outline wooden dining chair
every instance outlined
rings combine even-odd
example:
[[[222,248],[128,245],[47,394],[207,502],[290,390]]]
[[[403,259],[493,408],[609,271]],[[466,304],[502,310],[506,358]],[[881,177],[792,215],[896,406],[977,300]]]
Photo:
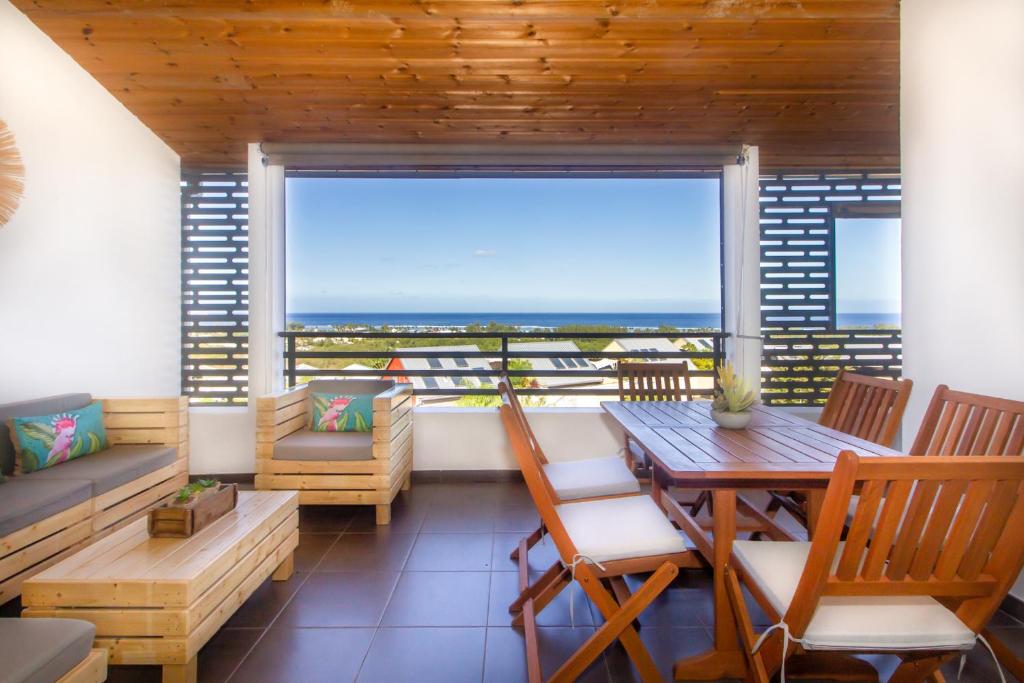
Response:
[[[818,421],[820,425],[884,446],[891,447],[898,432],[914,383],[907,379],[894,380],[857,374],[841,369],[836,377]],[[764,514],[773,518],[779,509],[784,509],[806,527],[807,523],[806,497],[799,491],[769,491],[770,500]]]
[[[930,680],[943,663],[972,648],[1024,566],[1024,544],[1019,543],[1024,527],[1024,457],[979,457],[969,459],[940,456],[860,458],[848,450],[840,454],[828,486],[814,539],[810,542],[735,541],[727,575],[729,597],[748,656],[751,678],[758,683],[767,683],[792,655],[809,653],[820,659],[825,652],[896,654],[902,661],[889,681],[895,683]],[[741,588],[741,582],[776,624],[757,637]],[[860,491],[847,532],[847,514],[856,489]]]
[[[677,577],[679,568],[692,560],[683,537],[649,496],[639,495],[580,501],[561,501],[542,465],[546,458],[514,403],[511,385],[504,377],[498,384],[502,399],[501,416],[515,455],[533,501],[560,557],[528,591],[510,607],[514,625],[524,627],[528,678],[531,683],[539,683],[542,678],[537,640],[536,615],[572,582],[578,583],[603,616],[604,622],[586,641],[548,680],[553,682],[574,681],[616,640],[620,641],[644,683],[662,680],[656,666],[633,625],[635,618]],[[624,580],[625,574],[650,574],[638,589],[631,593]],[[526,565],[520,561],[521,578],[526,572]]]
[[[690,371],[688,363],[619,362],[617,368],[619,401],[693,401]],[[649,458],[635,441],[626,434],[625,441],[625,455],[626,463],[635,474],[640,469],[644,475],[649,476],[651,464]]]
[[[1024,455],[1024,402],[953,390],[945,385],[939,385],[934,392],[910,451],[912,455],[929,454],[952,455]]]
[[[912,455],[932,454],[969,456],[982,455],[1003,455],[1024,456],[1024,402],[984,395],[952,390],[947,385],[939,385],[934,392],[910,451]],[[1000,662],[1019,680],[1024,680],[1024,661],[994,633],[985,628],[983,634],[992,646]]]
[[[504,376],[499,386],[504,387],[503,394],[532,451],[538,459],[538,465],[543,469],[555,492],[561,500],[580,500],[613,496],[637,495],[641,493],[640,483],[621,458],[617,455],[569,461],[551,462],[546,458],[528,421],[522,406],[511,383]],[[527,551],[542,539],[546,531],[542,524],[520,542],[510,554],[510,559],[526,563]]]

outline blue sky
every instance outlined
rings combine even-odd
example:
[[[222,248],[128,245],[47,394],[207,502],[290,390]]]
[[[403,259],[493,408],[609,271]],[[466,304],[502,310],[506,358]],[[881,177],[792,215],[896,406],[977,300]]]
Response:
[[[900,219],[838,219],[836,223],[836,267],[837,313],[900,313],[900,278]]]
[[[719,308],[719,182],[715,179],[330,179],[288,178],[287,183],[287,308],[290,313],[329,312],[716,312]],[[839,313],[899,313],[900,249],[899,219],[837,220],[837,300]]]
[[[287,179],[287,310],[295,312],[714,312],[719,310],[719,182],[715,179]]]

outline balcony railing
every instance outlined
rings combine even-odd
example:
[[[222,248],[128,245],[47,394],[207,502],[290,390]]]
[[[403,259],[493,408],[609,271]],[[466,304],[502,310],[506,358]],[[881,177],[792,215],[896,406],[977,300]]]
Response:
[[[488,385],[497,375],[506,374],[513,378],[534,378],[542,385],[545,378],[602,380],[617,377],[615,367],[594,367],[594,360],[640,359],[654,361],[706,360],[715,369],[724,362],[724,339],[729,335],[721,332],[524,332],[456,331],[452,332],[362,331],[304,331],[279,332],[285,342],[284,369],[287,386],[297,385],[299,377],[450,378],[474,378]],[[677,340],[710,340],[711,350],[643,350],[609,351],[524,350],[509,348],[512,343],[536,341],[627,340],[664,339]],[[351,341],[361,339],[387,340],[394,343],[388,346],[400,347],[403,340],[433,340],[437,346],[470,340],[486,340],[496,348],[476,351],[450,350],[419,350],[415,348],[375,350],[317,350],[312,340],[339,340],[340,345],[353,345]],[[302,361],[372,359],[438,359],[476,360],[482,367],[443,367],[422,369],[361,367],[357,369],[311,367]],[[536,386],[519,389],[519,393],[527,395],[617,395],[617,388],[604,386],[578,387],[555,386]],[[432,388],[416,386],[415,394],[428,396],[494,395],[494,386],[473,387],[465,386]],[[568,359],[588,361],[583,369],[513,368],[511,361],[532,359]],[[693,389],[697,396],[711,396],[714,374],[714,369],[691,369],[691,378],[710,378]]]
[[[770,405],[820,405],[824,403],[840,367],[857,373],[897,379],[902,375],[902,343],[901,330],[881,329],[849,329],[842,330],[806,332],[797,330],[789,331],[766,332],[763,339],[762,368],[762,401]]]

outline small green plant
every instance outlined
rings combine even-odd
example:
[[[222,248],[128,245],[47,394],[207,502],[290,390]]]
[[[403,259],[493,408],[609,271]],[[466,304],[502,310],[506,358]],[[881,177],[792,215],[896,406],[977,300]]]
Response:
[[[738,413],[747,411],[755,402],[755,394],[746,381],[736,373],[731,362],[727,362],[724,366],[718,369],[719,386],[716,388],[712,404],[713,409],[721,412]]]
[[[200,479],[181,488],[177,493],[176,498],[176,502],[183,503],[189,502],[192,498],[205,490],[219,486],[219,481],[211,479]]]

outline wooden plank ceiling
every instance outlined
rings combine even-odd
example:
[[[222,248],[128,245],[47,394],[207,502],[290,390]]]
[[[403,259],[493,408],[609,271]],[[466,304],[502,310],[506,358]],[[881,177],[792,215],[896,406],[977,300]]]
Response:
[[[898,167],[899,0],[12,0],[32,20],[182,156],[185,165],[243,165],[246,142],[262,140],[297,142],[473,142],[697,144],[745,142],[760,145],[764,167]]]

